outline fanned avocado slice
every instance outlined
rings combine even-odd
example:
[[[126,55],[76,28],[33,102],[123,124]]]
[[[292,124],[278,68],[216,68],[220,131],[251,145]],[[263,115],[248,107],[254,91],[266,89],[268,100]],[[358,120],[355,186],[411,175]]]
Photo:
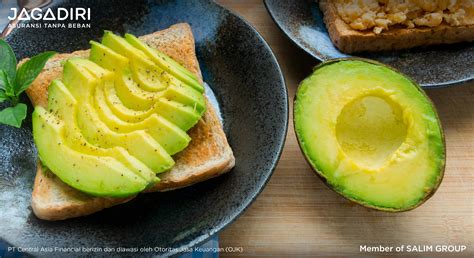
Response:
[[[187,106],[178,102],[170,100],[164,98],[160,98],[156,103],[156,109],[160,115],[169,121],[176,125],[183,130],[186,131],[190,129],[200,120],[201,116],[193,107]]]
[[[112,111],[109,105],[113,106],[118,104],[116,102],[112,103],[107,103],[104,92],[104,87],[113,88],[113,81],[110,76],[104,77],[105,75],[104,69],[89,60],[83,59],[76,59],[75,62],[76,65],[88,70],[92,75],[101,80],[95,87],[93,107],[94,105],[100,118],[110,129],[119,133],[127,133],[139,130],[143,130],[151,136],[171,155],[172,155],[182,150],[187,146],[191,139],[184,130],[181,129],[176,125],[154,112],[141,121],[131,122],[120,120]],[[134,111],[133,116],[137,116],[142,111]]]
[[[104,68],[116,73],[115,80],[115,87],[117,95],[125,106],[131,109],[138,110],[149,110],[155,102],[156,97],[155,92],[151,92],[141,89],[133,79],[132,73],[130,67],[129,59],[121,55],[109,48],[95,41],[90,41],[91,49],[89,59]]]
[[[126,133],[138,130],[143,130],[151,136],[171,155],[183,150],[189,143],[191,139],[186,133],[186,132],[164,118],[156,114],[153,114],[142,121],[136,122],[127,122],[120,119],[113,113],[105,99],[104,92],[104,84],[100,84],[96,89],[95,96],[95,106],[98,113],[104,123],[112,130],[121,133]]]
[[[74,58],[69,60],[64,64],[63,82],[81,106],[78,110],[77,118],[79,127],[86,140],[95,145],[106,148],[120,146],[126,149],[130,154],[134,156],[145,164],[156,173],[160,173],[170,169],[175,164],[171,157],[155,139],[143,130],[126,133],[118,133],[112,130],[100,119],[94,106],[93,92],[100,82],[100,80],[91,74],[79,64],[82,60]],[[110,76],[106,72],[104,76]]]
[[[54,80],[48,88],[48,105],[49,111],[55,115],[60,120],[64,123],[64,136],[66,144],[72,149],[76,151],[90,155],[108,157],[112,157],[124,164],[129,169],[144,179],[153,183],[159,181],[154,172],[144,164],[134,157],[129,154],[125,149],[120,147],[106,148],[101,148],[93,145],[86,141],[79,128],[76,119],[77,115],[78,103],[69,91],[60,80]]]
[[[124,165],[112,157],[98,156],[91,155],[78,152],[71,149],[65,141],[64,123],[56,117],[38,105],[33,113],[32,117],[33,123],[33,135],[42,163],[46,166],[64,182],[72,187],[95,196],[126,197],[142,191],[148,186],[149,181],[145,180],[130,170]]]
[[[143,52],[135,48],[122,38],[109,31],[106,31],[102,40],[102,44],[128,58],[130,63],[133,78],[138,84],[140,88],[149,91],[160,91],[164,89],[168,86],[168,79],[173,78],[170,76],[159,67],[154,64]]]
[[[115,64],[119,64],[120,69],[116,70],[114,94],[110,94],[110,90],[106,91],[108,98],[115,98],[110,102],[119,104],[123,103],[123,109],[119,106],[111,108],[115,111],[118,111],[117,115],[120,116],[123,114],[131,113],[124,119],[129,120],[136,118],[143,119],[150,115],[149,114],[154,112],[152,107],[156,100],[163,97],[192,107],[202,115],[205,111],[205,100],[202,93],[174,78],[169,78],[168,87],[162,91],[154,92],[146,91],[140,88],[130,75],[130,70],[128,66],[128,59],[122,56],[111,49],[99,43],[91,41],[92,45],[90,59],[99,65],[107,69],[116,69]],[[139,115],[134,111],[138,108],[134,108],[144,103],[149,106],[149,110],[137,109],[147,111]],[[127,111],[130,109],[135,109],[130,112]]]
[[[185,107],[192,108],[200,117],[206,110],[204,96],[196,91],[187,87],[185,88],[178,86],[171,86],[162,92],[161,96],[155,98],[153,106],[148,110],[136,110],[128,108],[123,104],[118,96],[114,85],[109,84],[104,86],[104,91],[106,100],[114,114],[116,114],[121,120],[132,122],[139,122],[144,120],[154,114],[161,114],[161,112],[156,105],[156,102],[160,99],[167,99],[181,104]]]
[[[133,35],[129,34],[125,34],[125,38],[127,42],[128,42],[136,48],[140,50],[144,53],[150,58],[159,66],[166,71],[170,73],[175,76],[186,84],[191,86],[198,91],[202,93],[204,92],[204,88],[195,75],[174,60],[165,54],[157,50],[150,47],[142,41]]]
[[[195,76],[169,57],[148,47],[136,38],[128,34],[129,41],[110,32],[106,31],[101,44],[92,41],[90,60],[79,58],[71,58],[65,62],[62,79],[53,81],[49,87],[48,98],[48,111],[38,106],[33,115],[34,136],[43,163],[64,182],[77,189],[90,194],[99,196],[126,197],[137,193],[160,180],[155,175],[173,168],[174,162],[171,156],[183,150],[192,139],[185,133],[198,122],[206,109],[206,103],[203,94],[204,89]]]

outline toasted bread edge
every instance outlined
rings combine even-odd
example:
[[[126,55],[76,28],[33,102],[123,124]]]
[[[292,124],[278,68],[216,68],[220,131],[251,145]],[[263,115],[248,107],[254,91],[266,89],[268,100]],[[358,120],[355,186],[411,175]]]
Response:
[[[340,18],[332,1],[326,0],[320,0],[319,3],[320,8],[323,13],[323,19],[325,23],[332,41],[335,46],[344,53],[366,52],[398,50],[413,48],[413,47],[464,42],[474,42],[474,25],[464,26],[452,26],[445,24],[432,28],[426,27],[419,27],[411,29],[405,28],[391,28],[387,31],[383,31],[380,35],[370,31],[358,31],[353,29]]]

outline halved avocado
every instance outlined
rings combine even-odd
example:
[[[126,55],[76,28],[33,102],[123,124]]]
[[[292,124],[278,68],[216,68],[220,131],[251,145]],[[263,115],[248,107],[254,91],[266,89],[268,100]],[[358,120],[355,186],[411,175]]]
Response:
[[[142,191],[149,185],[149,181],[142,178],[130,170],[124,165],[112,157],[89,155],[72,150],[65,141],[64,123],[52,114],[47,111],[38,105],[33,113],[32,117],[33,123],[33,136],[42,162],[65,183],[77,189],[90,194],[98,196],[123,197],[132,195]]]
[[[372,61],[357,59],[340,59],[326,62],[315,68],[314,72],[300,84],[294,101],[294,122],[295,130],[301,149],[310,165],[329,187],[345,197],[364,206],[385,211],[404,211],[418,207],[436,191],[443,177],[445,162],[445,147],[442,129],[436,110],[429,99],[417,85],[405,76],[386,66]]]
[[[71,58],[65,63],[63,73],[63,82],[74,97],[78,101],[81,108],[78,109],[77,118],[78,125],[86,140],[91,143],[100,147],[107,148],[118,146],[125,148],[131,154],[145,164],[156,173],[163,172],[170,169],[174,164],[173,159],[159,143],[151,136],[143,130],[126,133],[118,133],[110,129],[100,118],[93,104],[93,92],[101,80],[91,74],[88,70],[83,68],[81,62],[84,62],[77,58]],[[105,76],[109,76],[104,72]]]
[[[151,182],[155,182],[159,181],[154,172],[144,164],[134,157],[129,154],[125,149],[120,147],[106,148],[101,148],[93,145],[86,141],[79,128],[76,121],[78,105],[76,100],[60,80],[54,80],[48,88],[48,110],[64,123],[64,142],[73,150],[90,155],[97,156],[113,157],[123,164],[129,169],[141,177]]]
[[[125,34],[125,38],[127,42],[128,42],[136,48],[142,51],[152,60],[159,66],[164,70],[170,73],[177,78],[202,93],[204,92],[204,88],[196,76],[181,65],[165,54],[157,50],[150,47],[142,41],[133,35],[129,34]]]

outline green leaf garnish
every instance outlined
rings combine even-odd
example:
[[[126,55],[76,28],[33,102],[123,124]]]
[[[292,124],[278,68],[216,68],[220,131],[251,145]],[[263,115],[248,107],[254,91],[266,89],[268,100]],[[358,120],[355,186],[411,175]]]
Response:
[[[7,42],[2,39],[0,39],[0,70],[4,70],[7,74],[11,82],[15,78],[17,62],[16,57],[12,49]]]
[[[57,53],[53,52],[45,52],[33,57],[21,65],[17,72],[17,61],[14,52],[7,42],[0,38],[0,103],[8,100],[11,106],[10,106],[0,111],[0,124],[4,124],[20,128],[22,123],[26,116],[27,108],[25,104],[19,102],[19,97],[21,93],[27,89],[40,73],[48,60]]]
[[[11,87],[10,84],[8,76],[6,71],[4,70],[0,70],[0,89],[5,90],[10,87]]]
[[[1,88],[0,90],[0,103],[1,103],[8,99],[8,95],[7,97],[5,93]]]
[[[49,59],[57,53],[50,51],[48,51],[33,57],[21,65],[18,70],[16,76],[14,86],[15,84],[14,91],[17,96],[29,87],[34,80],[39,74],[41,72],[47,61]]]
[[[24,103],[20,103],[15,106],[6,108],[1,111],[0,112],[0,123],[5,124],[19,128],[21,127],[22,122],[26,117],[27,107]]]

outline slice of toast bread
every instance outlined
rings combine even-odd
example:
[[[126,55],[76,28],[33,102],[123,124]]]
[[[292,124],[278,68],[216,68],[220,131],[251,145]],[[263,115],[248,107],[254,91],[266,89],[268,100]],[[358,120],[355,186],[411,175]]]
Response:
[[[436,27],[397,28],[392,28],[379,34],[375,34],[372,30],[360,31],[352,29],[339,15],[333,1],[327,0],[320,0],[319,5],[324,16],[324,20],[333,44],[340,50],[345,53],[351,53],[368,51],[372,52],[377,51],[385,51],[405,49],[421,46],[456,43],[466,41],[470,42],[474,41],[474,25],[458,26],[451,26],[444,23]]]
[[[148,192],[159,191],[166,191],[191,185],[228,172],[235,164],[234,157],[214,108],[207,101],[207,110],[198,124],[188,132],[192,139],[188,147],[174,156],[176,164],[170,171],[160,174],[161,181],[153,187],[147,190]],[[81,192],[65,184],[52,173],[43,167],[39,161],[31,202],[34,213],[37,217],[47,220],[59,220],[88,215],[106,208],[129,201],[134,198],[111,198],[95,197]],[[184,23],[179,23],[167,29],[140,37],[147,44],[165,53],[181,64],[196,75],[202,82],[202,77],[195,52],[194,38],[190,26]],[[34,105],[47,106],[47,88],[52,80],[62,76],[62,61],[72,57],[88,57],[89,51],[83,50],[67,54],[59,54],[49,60],[42,72],[27,90],[27,94]]]

